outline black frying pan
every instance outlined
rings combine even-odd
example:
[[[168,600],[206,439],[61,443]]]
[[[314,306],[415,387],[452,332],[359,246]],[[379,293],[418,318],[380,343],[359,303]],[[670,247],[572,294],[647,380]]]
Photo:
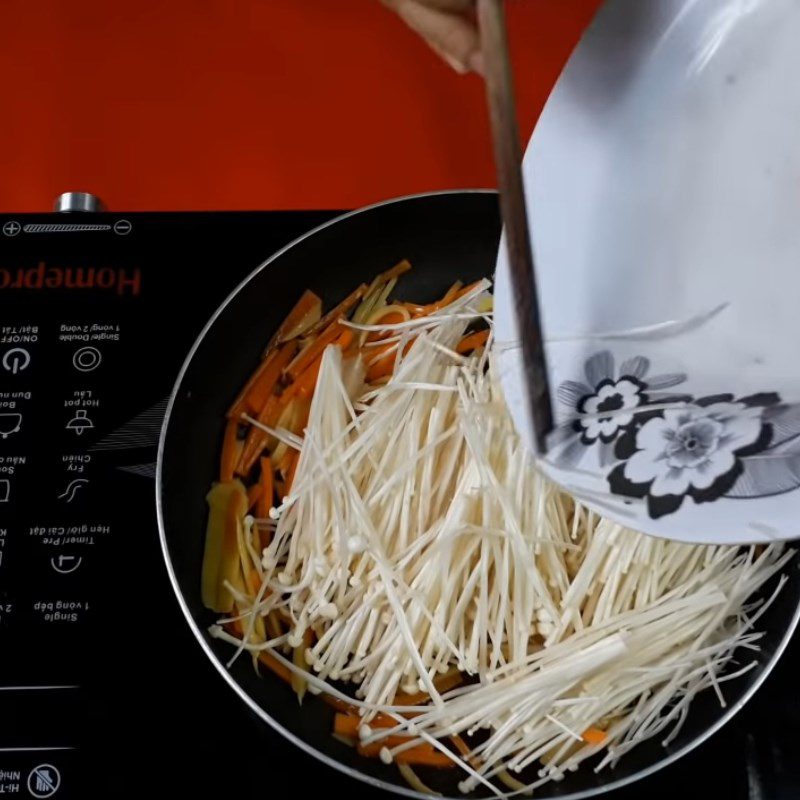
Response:
[[[242,699],[269,724],[310,753],[348,773],[382,787],[415,796],[395,770],[376,759],[365,759],[331,737],[333,712],[316,697],[307,696],[301,710],[292,690],[270,675],[257,677],[248,658],[240,658],[229,672],[223,665],[233,650],[205,632],[215,618],[200,603],[200,579],[206,519],[205,493],[217,476],[218,457],[226,410],[256,364],[267,341],[306,287],[314,290],[329,308],[359,285],[406,257],[415,269],[402,279],[402,296],[426,302],[442,295],[455,279],[470,281],[492,275],[500,232],[496,194],[487,192],[459,192],[412,197],[381,204],[342,217],[311,232],[269,259],[242,283],[215,314],[198,339],[179,376],[165,422],[160,446],[157,487],[158,514],[164,553],[176,593],[187,618],[205,652]],[[726,685],[727,709],[721,709],[712,691],[698,697],[679,737],[666,750],[655,738],[626,755],[614,770],[595,775],[590,764],[560,783],[551,783],[536,791],[536,797],[583,797],[611,789],[657,770],[692,749],[727,721],[757,689],[781,653],[799,620],[800,581],[792,579],[758,626],[766,631],[759,668]],[[457,770],[423,772],[423,780],[451,797],[459,797]]]

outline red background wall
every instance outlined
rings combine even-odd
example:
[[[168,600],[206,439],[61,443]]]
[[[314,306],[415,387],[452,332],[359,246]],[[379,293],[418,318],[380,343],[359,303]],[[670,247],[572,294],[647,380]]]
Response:
[[[43,211],[62,190],[85,190],[99,194],[114,210],[352,207],[386,197],[434,189],[495,185],[481,83],[474,75],[463,79],[448,70],[376,0],[176,0],[128,2],[89,0],[2,0],[0,11],[0,209],[4,211]],[[510,13],[523,132],[527,138],[554,80],[600,0],[511,0]]]

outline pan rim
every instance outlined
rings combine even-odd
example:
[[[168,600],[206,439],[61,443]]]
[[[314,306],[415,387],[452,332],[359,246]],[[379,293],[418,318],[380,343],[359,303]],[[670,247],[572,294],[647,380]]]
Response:
[[[219,317],[238,293],[259,273],[300,243],[324,230],[350,218],[385,206],[439,196],[472,194],[496,194],[495,190],[478,188],[435,191],[406,195],[381,201],[344,213],[306,232],[275,252],[253,270],[228,294],[208,320],[194,341],[179,371],[171,392],[159,436],[155,482],[156,511],[160,545],[171,586],[184,616],[202,650],[224,680],[246,706],[275,731],[306,753],[343,774],[376,788],[418,800],[430,800],[429,796],[413,789],[366,774],[335,759],[316,748],[284,727],[247,693],[212,650],[190,610],[178,581],[167,542],[162,502],[163,458],[167,433],[178,391],[200,345]],[[630,775],[594,787],[559,796],[558,800],[582,800],[619,789],[648,777],[677,761],[705,742],[725,725],[749,702],[779,661],[800,622],[800,603],[798,603],[784,633],[770,658],[752,684],[738,701],[727,708],[717,721],[678,750]],[[463,800],[462,796],[444,800]]]

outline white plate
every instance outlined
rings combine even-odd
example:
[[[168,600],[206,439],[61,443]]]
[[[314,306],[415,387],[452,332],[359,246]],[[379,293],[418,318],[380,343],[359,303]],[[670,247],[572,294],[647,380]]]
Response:
[[[543,467],[555,479],[602,513],[645,532],[689,541],[748,542],[800,536],[800,314],[800,4],[797,0],[612,0],[605,5],[568,64],[538,124],[523,164],[558,431]],[[533,440],[524,402],[505,251],[501,248],[496,277],[496,326],[502,382],[517,425],[529,441]],[[619,407],[610,417],[585,416]]]

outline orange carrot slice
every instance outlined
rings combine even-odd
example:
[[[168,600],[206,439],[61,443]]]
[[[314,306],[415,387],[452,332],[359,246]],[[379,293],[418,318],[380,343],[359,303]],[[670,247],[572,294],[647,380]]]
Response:
[[[420,743],[406,750],[401,751],[394,756],[395,763],[402,764],[426,766],[441,768],[449,768],[454,766],[454,761],[428,743]],[[384,739],[365,745],[358,743],[356,747],[359,755],[367,757],[378,757],[384,747],[392,748],[405,744],[410,740],[406,737],[394,736],[389,736]]]
[[[220,461],[220,481],[224,483],[233,480],[235,467],[240,455],[240,444],[238,440],[238,433],[239,421],[236,419],[231,419],[227,422],[224,434],[222,450]]]
[[[244,397],[249,392],[253,385],[270,366],[271,357],[267,357],[262,360],[257,368],[250,377],[229,408],[227,412],[227,417],[238,421],[245,409]]]
[[[282,680],[287,683],[291,683],[292,672],[267,651],[261,650],[258,655],[258,659]]]
[[[391,268],[380,274],[374,279],[371,285],[373,287],[389,282],[389,281],[399,277],[412,269],[412,265],[409,261],[404,259]]]
[[[343,705],[354,709],[355,713],[336,713],[334,719],[334,733],[349,738],[358,738],[362,720],[354,706],[350,706],[342,701],[336,701]],[[368,722],[371,728],[391,728],[397,726],[398,722],[387,715],[379,714]]]
[[[246,408],[250,413],[259,414],[269,399],[274,393],[279,380],[283,371],[295,355],[297,347],[295,342],[286,342],[275,353],[268,357],[269,365],[259,376],[245,396],[244,401]]]
[[[260,484],[261,488],[261,492],[257,506],[257,515],[259,519],[265,519],[269,516],[269,511],[272,505],[274,492],[272,466],[269,458],[260,458],[261,471]]]
[[[306,290],[292,309],[271,339],[266,351],[268,352],[277,345],[295,338],[306,332],[319,322],[322,308],[322,301],[313,291]]]
[[[462,287],[462,283],[458,281],[452,285],[441,299],[433,303],[424,305],[409,303],[402,304],[411,312],[414,317],[424,316],[433,312],[441,309],[448,305],[456,299],[458,293]]]
[[[336,343],[337,346],[344,351],[353,343],[355,337],[353,331],[349,329],[345,329],[337,340]]]
[[[458,344],[456,348],[456,352],[463,354],[468,353],[484,345],[488,339],[489,335],[489,331],[487,328],[486,330],[478,331],[465,336]]]
[[[594,745],[601,745],[606,741],[607,737],[606,732],[597,728],[591,727],[582,732],[582,739],[589,744]]]
[[[261,484],[255,484],[247,489],[247,510],[251,511],[258,505],[261,496],[263,492],[263,488]]]
[[[396,349],[393,343],[370,349],[374,351],[374,357],[371,353],[371,362],[367,368],[366,377],[367,382],[372,382],[378,379],[389,376],[392,374],[394,368]],[[388,353],[384,358],[376,358],[383,353]]]
[[[285,490],[288,494],[291,490],[299,461],[300,452],[292,449],[290,456],[286,474],[285,486]]]
[[[323,316],[306,334],[310,336],[323,330],[329,326],[334,321],[347,316],[353,307],[366,293],[369,287],[365,284],[362,284],[340,303]]]
[[[334,342],[343,332],[343,328],[338,321],[335,321],[319,334],[320,335],[301,351],[288,366],[285,370],[286,375],[290,381],[294,381],[318,356],[322,354],[326,347]]]
[[[245,399],[256,384],[264,381],[264,374],[271,370],[276,353],[274,350],[264,357],[257,368],[250,377],[228,410],[227,415],[230,418],[239,418],[243,412],[249,410],[245,401]],[[294,343],[293,346],[296,352],[297,344]]]

